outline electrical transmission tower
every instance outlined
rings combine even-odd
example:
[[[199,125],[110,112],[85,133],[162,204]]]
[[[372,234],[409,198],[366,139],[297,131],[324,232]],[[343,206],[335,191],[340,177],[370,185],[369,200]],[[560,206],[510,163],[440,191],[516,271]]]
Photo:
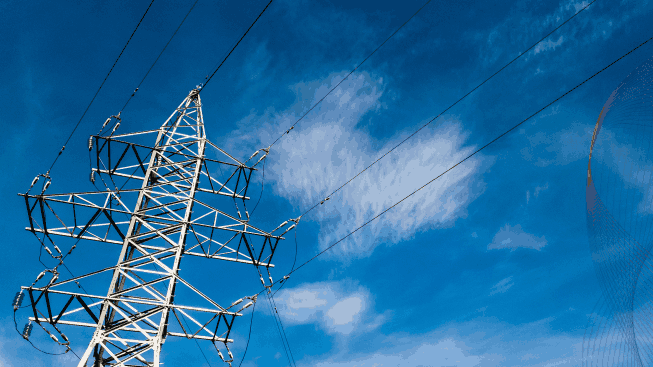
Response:
[[[24,337],[28,338],[33,322],[42,327],[56,342],[69,348],[68,338],[60,329],[61,324],[93,328],[93,335],[79,362],[78,367],[86,366],[88,361],[94,361],[93,366],[161,366],[161,348],[167,337],[183,337],[223,344],[227,357],[216,347],[221,358],[230,365],[234,358],[228,347],[233,321],[256,300],[256,296],[243,297],[227,307],[220,305],[180,276],[180,262],[185,255],[249,264],[268,270],[277,245],[294,225],[284,228],[288,222],[269,233],[251,225],[245,204],[251,177],[256,165],[266,158],[267,150],[258,151],[247,161],[241,162],[206,139],[199,89],[194,89],[159,129],[114,136],[118,124],[108,136],[94,135],[89,141],[89,151],[94,151],[91,181],[105,183],[106,191],[46,195],[49,177],[40,194],[23,193],[30,223],[27,229],[36,235],[43,247],[60,264],[52,269],[45,269],[31,286],[21,287],[17,308],[25,292],[31,304],[30,324],[25,328]],[[58,268],[81,240],[96,241],[122,246],[117,264],[66,280],[60,280]],[[95,286],[103,275],[110,284],[106,295],[80,292],[80,280]],[[177,294],[195,294],[196,304],[184,304],[183,298],[174,299]],[[69,237],[66,249],[53,243],[55,236]],[[232,276],[216,279],[215,284],[234,281]],[[206,157],[206,150],[215,151],[215,159]],[[255,164],[247,165],[259,153],[262,155]],[[268,282],[261,277],[264,286],[271,287],[272,277]],[[277,230],[285,230],[281,235],[272,235]],[[155,144],[150,146],[143,142],[153,140]],[[242,202],[243,215],[237,201]],[[229,209],[223,209],[225,200]]]

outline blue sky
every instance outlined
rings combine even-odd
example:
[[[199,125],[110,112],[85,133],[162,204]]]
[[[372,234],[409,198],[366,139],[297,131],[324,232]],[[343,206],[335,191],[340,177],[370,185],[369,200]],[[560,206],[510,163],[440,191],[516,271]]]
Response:
[[[607,98],[628,73],[653,55],[652,45],[647,45],[295,273],[275,298],[295,360],[300,366],[575,366],[581,364],[581,348],[586,325],[601,294],[590,256],[585,213],[586,170],[592,129]],[[273,148],[266,163],[264,195],[253,219],[269,231],[288,218],[295,218],[489,76],[583,6],[581,1],[461,1],[453,3],[432,2]],[[38,242],[24,228],[28,222],[21,196],[35,175],[46,171],[150,2],[136,1],[60,3],[6,1],[0,4],[2,120],[2,242],[2,307],[0,311],[0,366],[76,365],[74,356],[48,357],[34,350],[13,329],[11,300],[21,285],[29,285],[42,268],[38,261]],[[298,264],[306,260],[648,38],[653,35],[650,1],[599,1],[305,217],[297,228]],[[202,93],[207,134],[212,141],[238,157],[248,157],[255,150],[269,145],[422,5],[422,1],[275,1]],[[122,131],[156,129],[195,85],[202,82],[268,2],[256,1],[213,3],[201,0],[123,114]],[[193,2],[156,1],[53,171],[51,193],[92,190],[88,177],[86,141],[109,115],[117,114]],[[251,340],[243,366],[282,366],[288,364],[265,301],[257,305]],[[259,291],[253,270],[229,267],[246,281],[224,284],[220,262],[203,262],[196,286],[216,292],[222,287],[247,295]],[[164,344],[165,366],[207,366],[193,341],[177,340]],[[276,256],[276,278],[291,269],[295,237],[289,235]],[[249,315],[236,321],[233,350],[239,361],[246,343]],[[94,242],[67,263],[73,269],[93,268]],[[214,367],[222,364],[209,344],[200,344]],[[86,347],[87,339],[71,340],[76,352]],[[57,345],[43,340],[42,349],[58,352]],[[260,175],[252,187],[260,191]]]

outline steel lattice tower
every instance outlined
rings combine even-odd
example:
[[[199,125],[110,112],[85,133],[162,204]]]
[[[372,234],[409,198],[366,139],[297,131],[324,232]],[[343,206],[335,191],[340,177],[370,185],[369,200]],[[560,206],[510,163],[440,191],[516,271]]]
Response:
[[[106,183],[107,191],[60,194],[24,194],[30,225],[27,229],[37,236],[48,253],[62,262],[81,240],[98,241],[122,246],[117,264],[88,274],[61,281],[57,269],[44,271],[31,286],[23,287],[31,303],[31,321],[41,325],[54,340],[65,345],[68,339],[59,328],[60,324],[94,328],[95,332],[77,366],[86,366],[89,360],[95,360],[94,366],[160,366],[161,347],[168,336],[191,338],[223,343],[227,356],[218,351],[223,360],[231,364],[233,357],[227,346],[232,326],[239,313],[256,301],[256,296],[243,297],[227,307],[221,306],[180,276],[180,264],[184,255],[189,255],[248,264],[268,269],[279,240],[293,225],[280,235],[271,235],[289,222],[269,233],[250,225],[246,205],[248,184],[256,165],[266,157],[267,149],[254,165],[246,165],[258,152],[245,162],[239,161],[206,139],[199,89],[194,89],[159,129],[120,135],[95,135],[89,141],[89,149],[95,152],[91,180]],[[103,274],[112,274],[106,295],[79,293],[79,280],[91,281]],[[174,300],[178,286],[197,296],[204,304],[185,305]],[[236,214],[232,215],[209,204],[209,200],[218,202],[226,200]],[[54,243],[55,236],[70,237],[75,243],[64,250]],[[127,141],[145,138],[156,140],[153,146]],[[48,273],[53,274],[47,285],[38,286],[39,279]],[[216,169],[228,170],[224,180],[215,179]],[[213,148],[218,159],[205,157],[207,147]],[[243,216],[236,201],[242,201],[244,212]],[[264,286],[269,287],[269,283],[260,276]],[[124,188],[131,183],[133,188]]]

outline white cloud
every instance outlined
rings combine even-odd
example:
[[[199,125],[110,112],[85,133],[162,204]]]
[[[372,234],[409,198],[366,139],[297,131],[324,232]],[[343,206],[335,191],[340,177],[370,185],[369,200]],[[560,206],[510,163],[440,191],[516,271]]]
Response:
[[[450,322],[424,335],[411,335],[403,333],[397,333],[379,337],[370,341],[370,348],[365,350],[349,350],[343,345],[337,352],[322,360],[304,359],[301,364],[322,367],[398,366],[406,367],[443,366],[477,366],[484,367],[507,366],[576,366],[582,363],[582,336],[572,336],[551,331],[550,323],[556,318],[552,317],[519,325],[512,325],[501,322],[493,318],[479,317],[467,322]]]
[[[538,44],[533,50],[533,54],[538,54],[538,53],[550,50],[554,50],[563,43],[564,38],[561,34],[557,41],[553,41],[550,39],[548,39]]]
[[[539,194],[543,191],[548,190],[549,186],[547,182],[544,186],[536,186],[533,191],[535,198],[538,198]],[[529,204],[531,195],[530,190],[527,190],[526,194],[526,198],[527,204]]]
[[[564,30],[564,36],[555,33],[538,45],[523,57],[525,62],[545,60],[554,49],[559,49],[555,62],[543,62],[533,66],[534,74],[544,73],[554,69],[558,72],[576,73],[575,64],[579,56],[579,50],[585,50],[587,45],[608,40],[618,30],[628,33],[636,32],[628,28],[635,18],[644,16],[651,12],[651,2],[647,0],[625,0],[607,4],[596,2],[588,7],[580,14],[558,31]],[[517,56],[521,49],[514,47],[504,47],[508,45],[530,45],[541,38],[588,4],[588,1],[571,1],[562,1],[554,10],[547,14],[542,14],[540,9],[530,8],[515,11],[513,15],[507,18],[492,28],[475,33],[469,36],[479,44],[481,61],[485,64],[491,64]],[[570,65],[562,70],[561,65]],[[518,31],[514,32],[517,25]]]
[[[293,293],[285,292],[289,293],[287,299],[286,304],[289,310],[288,317],[298,322],[305,322],[312,318],[312,317],[318,309],[328,304],[328,300],[319,297],[325,295],[326,291],[319,292],[314,290],[302,289]],[[281,296],[279,299],[283,299]]]
[[[396,136],[378,147],[373,138],[356,127],[364,115],[382,108],[380,100],[384,88],[383,79],[364,74],[353,75],[343,83],[289,133],[277,143],[266,168],[266,177],[273,179],[276,193],[305,208],[311,207],[408,136]],[[409,140],[345,187],[312,213],[312,218],[317,218],[322,228],[319,239],[320,248],[326,247],[460,161],[475,149],[462,146],[467,136],[455,120],[449,119],[434,124]],[[466,207],[484,191],[485,185],[477,173],[492,160],[476,155],[368,225],[365,229],[340,244],[337,250],[355,256],[368,256],[373,247],[383,242],[396,243],[414,235],[416,231],[436,227],[451,226],[457,218],[466,216]],[[299,84],[294,88],[298,96],[296,105],[281,113],[268,111],[262,116],[253,114],[247,118],[247,125],[261,126],[254,132],[244,129],[235,133],[241,136],[233,141],[246,141],[263,146],[276,139],[279,133],[289,128],[305,109],[323,96],[343,78],[342,74],[333,74],[325,80]],[[407,115],[407,121],[397,121],[397,124],[414,123]]]
[[[350,334],[364,323],[365,325],[362,330],[369,330],[378,327],[385,319],[386,315],[376,315],[373,311],[371,305],[371,296],[368,290],[363,287],[353,285],[346,282],[321,282],[317,283],[307,283],[291,289],[283,289],[275,298],[279,307],[279,314],[290,324],[318,323],[330,333]]]
[[[534,190],[534,195],[536,198],[538,197],[540,192],[547,190],[548,190],[549,187],[548,182],[543,186],[536,186],[536,188]]]
[[[445,339],[435,343],[425,343],[412,350],[397,354],[390,354],[378,353],[358,359],[342,362],[322,362],[314,365],[320,367],[371,366],[404,366],[408,367],[415,366],[450,366],[467,367],[478,366],[481,360],[481,357],[469,355],[458,345],[462,344],[452,339]]]
[[[512,276],[510,276],[500,281],[491,288],[490,296],[491,295],[493,295],[497,293],[504,293],[514,285],[514,283],[512,280]]]
[[[504,47],[497,47],[498,45],[515,44],[531,44],[534,40],[539,39],[545,34],[560,23],[563,17],[567,18],[575,12],[571,8],[570,4],[560,6],[552,13],[545,16],[541,14],[529,14],[522,12],[518,12],[515,18],[507,18],[490,30],[487,38],[488,31],[484,31],[474,37],[480,42],[481,52],[481,58],[485,64],[493,63],[499,60],[501,55],[507,49]],[[536,46],[524,58],[527,60],[539,53],[543,53],[549,50],[553,50],[562,44],[565,40],[564,36],[559,36],[556,42],[548,38]],[[520,32],[513,32],[516,24],[520,25]],[[515,52],[510,58],[517,56]],[[574,33],[568,32],[568,34],[576,35]],[[543,72],[538,69],[538,73]]]
[[[488,245],[488,250],[509,248],[514,251],[517,248],[521,247],[535,249],[539,251],[543,247],[547,245],[545,236],[537,237],[522,230],[521,225],[511,226],[507,224],[500,229],[494,237],[492,243]]]
[[[337,303],[327,311],[328,318],[332,321],[334,325],[343,325],[354,322],[354,317],[359,314],[362,309],[363,301],[358,296],[353,296],[341,301]]]

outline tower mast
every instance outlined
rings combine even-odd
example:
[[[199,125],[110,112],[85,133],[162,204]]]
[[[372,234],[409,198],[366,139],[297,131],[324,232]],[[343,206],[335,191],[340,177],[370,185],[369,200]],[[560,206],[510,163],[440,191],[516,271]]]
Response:
[[[235,319],[256,300],[256,296],[244,297],[224,308],[180,276],[180,262],[187,255],[251,264],[269,270],[274,252],[282,235],[273,235],[250,225],[246,207],[247,189],[255,166],[266,157],[266,152],[251,167],[235,158],[206,139],[199,89],[194,89],[158,130],[117,135],[93,136],[88,148],[94,148],[96,167],[92,169],[91,179],[113,184],[105,191],[46,195],[45,190],[39,195],[24,194],[30,221],[29,232],[44,235],[42,244],[61,264],[66,256],[54,242],[54,236],[122,245],[117,265],[67,280],[59,280],[58,266],[51,270],[52,277],[47,285],[22,287],[29,295],[33,314],[31,318],[58,342],[57,333],[67,341],[59,325],[94,327],[94,333],[78,364],[82,367],[94,359],[94,366],[160,366],[162,346],[168,336],[183,337],[222,343],[226,356],[217,350],[223,361],[231,364],[233,356],[228,347],[231,329]],[[102,275],[112,274],[106,296],[79,293],[73,286],[83,279]],[[186,305],[174,299],[179,286],[198,296],[203,304]],[[204,196],[213,201],[233,201],[234,216],[210,205]],[[142,139],[155,136],[153,147],[127,140]],[[228,176],[216,178],[211,167],[232,173]],[[215,148],[218,159],[207,158],[205,154],[207,147]],[[244,217],[241,212],[238,201],[242,202]],[[123,188],[131,182],[133,189]],[[190,319],[191,327],[183,323]]]

